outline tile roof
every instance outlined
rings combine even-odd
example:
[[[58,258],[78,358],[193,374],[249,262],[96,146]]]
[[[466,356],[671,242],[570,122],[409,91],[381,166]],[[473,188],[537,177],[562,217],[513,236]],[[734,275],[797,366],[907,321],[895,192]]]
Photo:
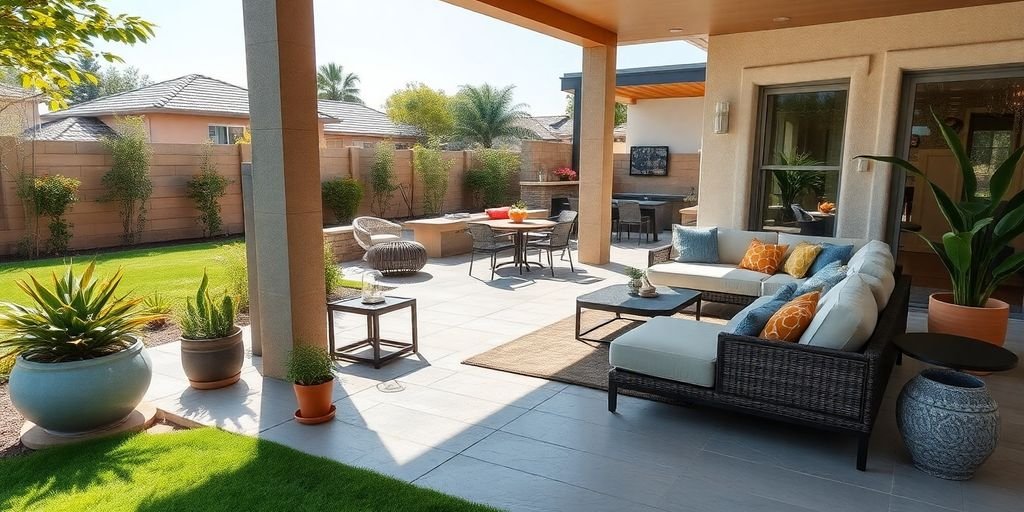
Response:
[[[519,125],[532,131],[542,140],[568,140],[572,139],[573,133],[573,125],[572,118],[566,115],[555,115],[551,116],[534,116],[520,120]],[[626,124],[618,125],[614,130],[614,134],[619,137],[624,137],[626,132]]]
[[[185,76],[153,84],[134,90],[101,97],[73,105],[66,109],[48,113],[41,116],[45,120],[76,116],[124,115],[141,114],[158,112],[184,114],[200,114],[247,118],[249,114],[249,101],[247,89],[199,74],[191,74]],[[321,112],[321,118],[330,118]]]
[[[98,141],[107,136],[111,136],[115,134],[114,130],[95,117],[68,117],[44,123],[36,128],[25,131],[24,138],[40,141],[72,141],[77,142]]]
[[[349,133],[401,137],[417,137],[422,134],[416,127],[396,124],[384,113],[361,104],[349,102],[319,99],[318,104],[318,109],[328,116],[339,120],[339,122],[330,122],[324,126],[324,133]]]
[[[27,98],[40,95],[35,91],[22,88],[21,87],[4,84],[0,84],[0,98],[19,99]]]

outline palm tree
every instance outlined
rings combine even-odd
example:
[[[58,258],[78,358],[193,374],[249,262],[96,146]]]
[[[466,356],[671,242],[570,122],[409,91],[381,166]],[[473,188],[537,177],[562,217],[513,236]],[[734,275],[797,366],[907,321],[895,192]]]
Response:
[[[477,143],[486,148],[490,148],[498,139],[507,138],[531,139],[537,136],[531,131],[518,123],[530,115],[525,111],[526,105],[513,103],[513,85],[498,89],[487,84],[479,86],[463,85],[453,103],[453,112],[455,119],[455,136],[468,142]]]
[[[345,73],[342,66],[332,62],[319,66],[317,76],[318,98],[323,99],[352,102],[363,104],[363,100],[359,97],[360,91],[359,86],[360,78],[356,73]]]

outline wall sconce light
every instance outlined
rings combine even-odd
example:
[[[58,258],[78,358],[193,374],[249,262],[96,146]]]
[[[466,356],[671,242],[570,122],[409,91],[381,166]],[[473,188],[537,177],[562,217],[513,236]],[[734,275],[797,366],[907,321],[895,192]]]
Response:
[[[715,115],[713,121],[713,132],[716,134],[724,134],[728,133],[729,125],[729,112],[730,106],[728,101],[720,101],[715,104]]]

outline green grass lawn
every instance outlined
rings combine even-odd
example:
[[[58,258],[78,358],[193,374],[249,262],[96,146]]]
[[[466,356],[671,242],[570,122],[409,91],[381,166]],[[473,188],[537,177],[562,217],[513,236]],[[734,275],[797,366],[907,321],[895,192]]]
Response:
[[[193,296],[206,269],[209,273],[212,288],[222,290],[228,287],[224,261],[227,246],[244,244],[239,239],[230,239],[225,241],[195,243],[130,250],[113,250],[99,254],[78,256],[73,259],[76,270],[83,268],[91,261],[96,261],[98,276],[111,276],[119,267],[124,269],[124,277],[119,288],[119,292],[130,292],[134,295],[145,296],[158,292],[169,300],[176,303],[183,302],[185,298]],[[61,272],[67,260],[59,258],[0,263],[0,302],[11,302],[24,303],[29,298],[15,285],[18,279],[27,279],[29,274],[49,285],[51,272]]]
[[[24,456],[0,460],[0,511],[85,511],[89,510],[134,511],[317,511],[491,511],[495,510],[412,485],[368,471],[346,466],[330,460],[307,455],[278,444],[213,429],[199,429],[165,434],[141,434],[52,449]]]

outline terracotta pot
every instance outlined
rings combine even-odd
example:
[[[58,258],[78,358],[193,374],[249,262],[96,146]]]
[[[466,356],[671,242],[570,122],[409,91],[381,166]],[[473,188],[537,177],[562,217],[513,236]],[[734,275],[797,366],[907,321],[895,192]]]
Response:
[[[934,293],[929,298],[928,321],[928,332],[952,334],[982,340],[1000,346],[1004,345],[1009,319],[1009,305],[1002,301],[990,298],[984,307],[976,307],[962,306],[954,304],[952,293]]]
[[[521,210],[511,209],[508,213],[510,220],[514,223],[522,223],[527,217],[529,213],[525,210]]]
[[[326,416],[330,411],[332,403],[332,395],[334,378],[319,385],[305,386],[294,383],[293,387],[299,407],[299,414],[304,418],[318,418]]]
[[[238,326],[232,335],[224,338],[203,340],[197,340],[181,339],[181,360],[184,371],[190,382],[192,388],[205,390],[223,388],[234,384],[239,380],[241,368],[244,361],[244,351],[242,331]]]

